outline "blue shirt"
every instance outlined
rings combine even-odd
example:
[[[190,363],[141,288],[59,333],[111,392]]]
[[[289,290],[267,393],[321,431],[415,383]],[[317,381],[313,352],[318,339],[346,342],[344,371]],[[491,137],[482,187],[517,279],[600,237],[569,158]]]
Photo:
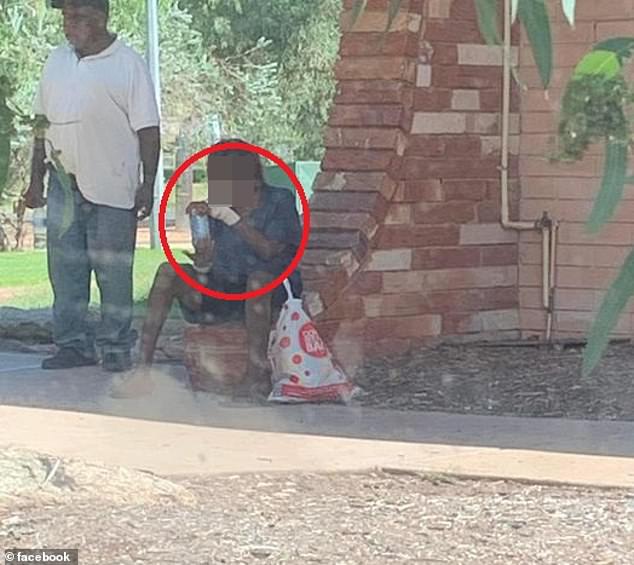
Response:
[[[215,280],[225,281],[228,285],[227,292],[244,292],[248,276],[254,272],[260,271],[271,273],[275,278],[279,277],[294,259],[301,241],[302,229],[296,207],[294,193],[287,189],[270,186],[265,184],[262,189],[260,206],[242,220],[262,234],[268,240],[287,244],[282,253],[268,261],[259,257],[249,243],[244,240],[237,230],[218,220],[210,218],[210,234],[215,243],[212,273]],[[300,273],[297,269],[289,278],[294,295],[299,298],[303,289]],[[280,305],[286,301],[286,292],[281,285],[273,292],[273,304]]]

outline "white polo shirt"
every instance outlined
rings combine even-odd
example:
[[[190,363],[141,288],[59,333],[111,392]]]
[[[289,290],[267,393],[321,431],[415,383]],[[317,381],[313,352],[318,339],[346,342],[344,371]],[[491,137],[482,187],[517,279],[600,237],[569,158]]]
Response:
[[[107,49],[96,55],[79,58],[69,44],[58,47],[50,55],[45,65],[34,105],[34,113],[46,116],[51,124],[47,132],[46,151],[50,159],[52,146],[61,152],[60,159],[65,169],[76,176],[79,188],[86,199],[96,204],[125,209],[134,208],[135,195],[142,177],[142,171],[138,131],[145,128],[159,126],[160,120],[152,82],[147,65],[141,56],[117,38]]]

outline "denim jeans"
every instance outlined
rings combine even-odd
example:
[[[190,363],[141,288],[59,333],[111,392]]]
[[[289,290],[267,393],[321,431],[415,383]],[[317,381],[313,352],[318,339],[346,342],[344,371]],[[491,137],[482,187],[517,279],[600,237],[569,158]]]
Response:
[[[55,172],[50,171],[47,204],[47,249],[49,278],[54,292],[53,319],[53,331],[55,344],[60,348],[72,347],[90,356],[94,355],[95,344],[104,353],[130,351],[136,340],[136,333],[131,329],[133,309],[133,263],[136,240],[137,219],[135,211],[120,209],[94,204],[86,201],[78,190],[73,190],[73,221],[67,232],[60,237],[64,207],[64,190]],[[94,272],[101,297],[101,320],[95,332],[89,325],[87,318],[92,272]]]

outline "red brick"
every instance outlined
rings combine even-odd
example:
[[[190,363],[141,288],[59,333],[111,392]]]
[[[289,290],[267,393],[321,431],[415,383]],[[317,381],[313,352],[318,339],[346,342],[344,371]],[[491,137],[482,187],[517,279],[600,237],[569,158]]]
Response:
[[[480,107],[481,111],[487,112],[491,112],[500,111],[502,104],[502,93],[501,88],[495,88],[491,89],[482,89],[479,91],[480,97]]]
[[[374,150],[352,149],[337,149],[339,150],[327,152],[322,164],[322,169],[325,171],[331,170],[340,171],[382,171],[388,169],[395,152],[391,150]]]
[[[364,297],[365,312],[367,317],[372,318],[379,318],[385,316],[409,316],[423,314],[431,312],[429,295],[418,292],[413,293],[405,293],[386,295],[375,295]]]
[[[341,288],[333,284],[331,281],[320,279],[318,280],[309,280],[305,281],[304,286],[308,292],[317,292],[325,308],[327,308],[336,300],[339,295]]]
[[[425,32],[425,40],[432,42],[457,43],[470,42],[479,43],[483,42],[478,26],[476,21],[454,21],[452,18],[444,20],[431,20],[427,22]]]
[[[348,289],[348,292],[362,296],[380,292],[383,284],[383,276],[381,272],[359,272],[354,276],[353,281]]]
[[[467,200],[480,201],[484,199],[487,192],[488,182],[481,180],[444,180],[442,186],[445,200],[451,201],[454,200]]]
[[[563,94],[563,91],[559,90],[552,90],[547,92],[540,89],[528,89],[522,98],[522,111],[527,112],[559,112],[561,109],[561,102]]]
[[[435,157],[441,157],[445,155],[446,144],[442,136],[434,136],[422,134],[423,135],[411,135],[409,141],[407,149],[405,153],[406,157],[416,156]]]
[[[366,313],[369,317],[386,316],[408,316],[429,313],[462,312],[471,312],[483,309],[507,309],[516,307],[518,303],[518,291],[516,287],[499,287],[488,289],[468,289],[462,290],[407,293],[368,296],[364,298]]]
[[[356,127],[365,126],[371,127],[376,126],[399,127],[402,116],[402,106],[390,104],[356,105],[341,105],[335,104],[332,110],[329,121],[329,126],[352,126]]]
[[[324,137],[324,143],[327,148],[352,148],[375,149],[390,149],[395,147],[400,131],[398,128],[327,128]]]
[[[377,218],[382,218],[387,212],[388,204],[380,194],[369,192],[351,192],[347,191],[339,192],[329,192],[323,191],[315,194],[311,200],[311,209],[313,212],[320,211],[326,211],[339,212],[348,211],[356,213],[371,213]]]
[[[502,267],[483,267],[460,269],[452,269],[428,271],[426,272],[423,283],[423,288],[434,289],[458,289],[489,288],[515,285],[517,282],[517,268],[513,266],[504,266]]]
[[[460,21],[462,20],[470,22],[477,21],[477,15],[475,7],[475,2],[472,0],[453,0],[452,5],[451,3],[450,17],[452,21]]]
[[[538,112],[526,112],[522,114],[521,121],[521,133],[528,133],[551,134],[556,131],[556,125],[558,121],[558,116],[552,113]]]
[[[411,157],[404,160],[404,170],[405,178],[410,179],[438,178],[447,179],[478,179],[496,177],[499,173],[499,160],[495,158],[469,159],[440,159],[418,158]]]
[[[484,266],[493,266],[516,265],[518,264],[518,245],[500,245],[498,246],[486,246],[481,249],[481,264]]]
[[[326,229],[331,228],[339,228],[344,226],[348,229],[357,229],[363,231],[369,238],[377,227],[377,221],[368,213],[352,213],[330,212],[322,212],[314,211],[311,216],[312,224],[312,228],[322,228]]]
[[[347,57],[339,60],[335,68],[335,77],[340,80],[369,80],[373,79],[388,80],[404,80],[408,71],[408,60],[403,57],[385,56],[376,56],[372,57]]]
[[[518,303],[518,291],[516,287],[498,287],[489,289],[479,289],[456,291],[436,292],[432,294],[433,311],[446,312],[456,312],[476,311],[486,309],[503,309],[516,307]]]
[[[457,158],[468,156],[480,157],[482,148],[482,144],[479,136],[460,135],[462,136],[453,136],[445,138],[446,146],[446,151],[445,153],[447,157],[459,157]]]
[[[430,61],[432,65],[453,65],[458,63],[458,52],[457,45],[445,44],[438,43],[433,46]]]
[[[451,110],[452,90],[448,89],[435,88],[416,88],[414,96],[414,110],[419,111],[440,111]]]
[[[330,320],[356,320],[364,316],[364,309],[362,300],[360,296],[352,296],[348,293],[345,293],[345,296],[340,295],[326,310],[322,317],[323,321]]]
[[[632,5],[631,0],[610,0],[610,2],[580,2],[576,11],[576,19],[579,21],[589,21],[594,22],[598,20],[608,21],[615,20],[621,20],[627,18],[631,18],[632,14]]]
[[[412,222],[413,208],[411,204],[407,203],[400,204],[392,203],[389,207],[385,220],[385,224],[409,224]]]
[[[516,307],[519,302],[519,295],[517,287],[513,286],[514,287],[501,287],[481,290],[480,303],[480,307],[483,309],[504,309]]]
[[[478,136],[457,135],[453,136],[425,135],[410,135],[408,148],[405,155],[411,157],[421,156],[438,157],[442,156],[453,157],[461,157],[472,155],[479,158],[481,153],[481,142]]]
[[[331,254],[331,250],[315,249],[307,249],[304,254],[302,260],[302,264],[307,266],[324,264]]]
[[[536,67],[522,67],[520,71],[520,78],[526,87],[530,89],[536,89],[543,88],[543,84]],[[570,68],[555,68],[553,71],[550,84],[550,88],[556,89],[562,89],[566,87],[572,74],[573,68],[569,67]]]
[[[340,263],[330,264],[325,263],[313,264],[305,264],[302,268],[302,277],[304,281],[309,281],[324,279],[337,280],[337,277],[340,277],[343,272]],[[332,257],[334,253],[330,251]],[[344,281],[342,278],[340,282]]]
[[[368,248],[368,244],[367,239],[362,232],[355,230],[347,230],[327,231],[314,229],[311,234],[309,244],[310,249],[348,249],[354,252],[355,256],[360,259],[365,258]]]
[[[455,223],[459,224],[471,222],[475,219],[475,212],[473,203],[469,202],[453,201],[454,202],[441,203],[437,204],[421,203],[416,206],[414,213],[414,220],[416,223],[429,224],[440,224]]]
[[[340,57],[352,57],[375,56],[379,55],[388,56],[408,55],[409,37],[416,35],[411,32],[404,31],[385,34],[378,32],[354,33],[344,33],[341,40],[340,49]],[[414,52],[412,56],[417,55]]]
[[[392,178],[397,181],[404,181],[404,175],[403,164],[404,158],[398,155],[394,155],[387,170],[388,175]]]
[[[427,337],[439,335],[441,327],[441,321],[439,316],[435,315],[424,315],[420,316],[408,316],[393,318],[376,318],[367,320],[365,330],[365,338],[371,343],[378,341],[388,336],[391,338],[410,338]]]
[[[555,68],[560,67],[575,67],[580,61],[589,51],[589,46],[582,44],[566,44],[556,46],[553,51],[553,64]],[[520,67],[536,67],[532,49],[520,49]],[[634,31],[633,26],[630,26],[631,31]]]
[[[412,265],[412,270],[459,268],[476,267],[480,265],[480,250],[475,247],[471,248],[444,248],[418,249],[414,250]]]
[[[595,22],[586,22],[576,21],[574,29],[566,22],[551,22],[552,31],[554,40],[557,45],[569,43],[581,43],[585,45],[589,45],[595,41]],[[526,34],[522,34],[522,43],[528,45],[528,39]]]
[[[394,202],[436,202],[442,200],[442,186],[440,180],[429,180],[425,181],[406,181],[399,184],[396,194],[394,198]]]
[[[460,231],[458,227],[454,226],[435,226],[433,227],[420,225],[410,226],[402,226],[395,225],[391,226],[383,226],[378,237],[378,249],[388,249],[414,247],[432,247],[445,245],[450,246],[458,244]]]
[[[630,19],[626,21],[615,21],[598,23],[596,34],[597,35],[596,39],[599,41],[615,37],[624,36],[632,36],[634,33],[634,19]]]
[[[473,314],[453,313],[446,315],[443,319],[443,333],[450,335],[466,334],[473,333],[506,331],[519,329],[519,312],[515,309],[510,310],[495,310],[478,312]]]
[[[499,200],[487,200],[477,204],[477,220],[482,223],[490,223],[501,220],[501,204]]]
[[[602,170],[602,159],[597,156],[587,156],[582,161],[576,162],[553,162],[546,158],[538,157],[526,156],[520,158],[520,165],[523,176],[535,176],[539,177],[543,176],[566,177],[573,175],[579,177],[599,177]]]
[[[394,184],[385,172],[339,172],[329,171],[319,173],[316,179],[313,189],[314,193],[321,192],[340,192],[344,191],[359,192],[383,192],[384,186]]]
[[[435,87],[456,89],[475,88],[480,89],[495,88],[499,85],[501,78],[501,72],[497,67],[479,66],[438,66],[433,68],[432,77],[432,85]]]
[[[347,80],[338,82],[335,100],[335,105],[346,104],[350,104],[354,105],[363,104],[401,104],[406,89],[404,83],[398,81],[380,80],[352,81]]]

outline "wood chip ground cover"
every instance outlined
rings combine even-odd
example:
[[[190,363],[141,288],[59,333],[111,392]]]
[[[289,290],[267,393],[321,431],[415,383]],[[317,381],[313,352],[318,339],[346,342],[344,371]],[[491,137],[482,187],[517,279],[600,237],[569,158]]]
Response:
[[[103,499],[89,496],[51,502],[28,499],[0,509],[0,547],[55,547],[80,548],[81,565],[183,564],[240,564],[263,563],[288,564],[415,564],[514,565],[544,564],[561,565],[630,565],[634,554],[634,492],[521,485],[505,482],[477,482],[378,472],[366,474],[332,475],[294,474],[171,479],[175,485],[190,492],[196,502],[186,505],[177,498],[159,503]]]
[[[364,405],[386,408],[493,415],[590,419],[634,420],[634,348],[630,345],[611,346],[596,373],[584,381],[581,376],[581,349],[561,349],[525,347],[496,347],[480,345],[446,345],[435,348],[421,349],[409,355],[389,358],[369,363],[361,370],[357,380],[365,392],[361,400]]]

